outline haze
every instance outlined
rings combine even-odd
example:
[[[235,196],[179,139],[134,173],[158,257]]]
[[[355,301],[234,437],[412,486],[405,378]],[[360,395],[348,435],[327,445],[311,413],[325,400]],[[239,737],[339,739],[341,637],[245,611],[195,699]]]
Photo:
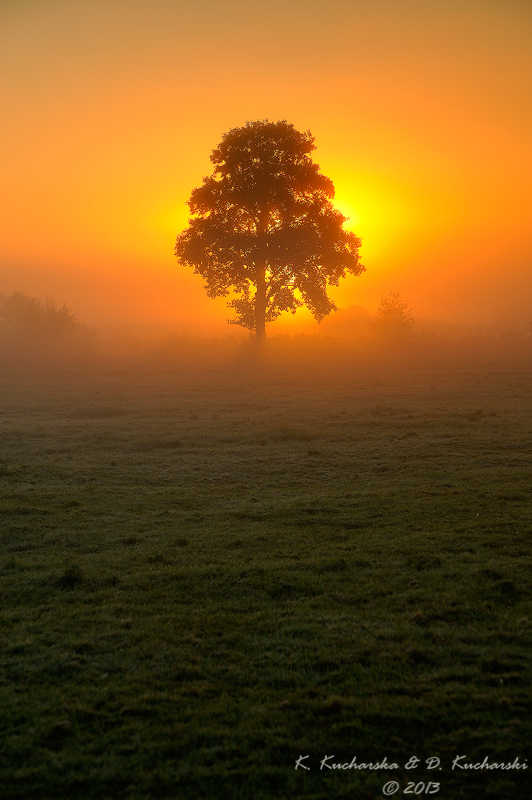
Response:
[[[531,313],[531,263],[530,203],[532,112],[532,7],[526,2],[424,0],[331,0],[327,2],[171,2],[167,0],[82,0],[75,2],[0,1],[1,172],[0,293],[18,291],[68,304],[83,322],[95,326],[155,326],[183,331],[235,333],[224,324],[228,314],[223,300],[208,300],[199,277],[176,263],[173,252],[176,234],[186,226],[189,193],[211,170],[209,156],[225,131],[255,119],[286,120],[316,137],[315,159],[336,187],[336,203],[363,242],[362,259],[368,270],[362,277],[348,279],[331,295],[342,309],[358,304],[373,313],[382,296],[393,290],[407,299],[417,316],[461,323],[523,325]],[[318,330],[304,311],[282,320],[270,330]]]

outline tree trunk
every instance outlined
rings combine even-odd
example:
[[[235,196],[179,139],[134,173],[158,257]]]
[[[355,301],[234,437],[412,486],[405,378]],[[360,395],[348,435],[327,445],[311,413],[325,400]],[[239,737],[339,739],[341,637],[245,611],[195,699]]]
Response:
[[[263,262],[257,266],[256,273],[255,315],[255,328],[256,340],[258,344],[262,344],[266,340],[265,325],[266,303],[266,296],[265,263]]]
[[[265,342],[266,338],[265,327],[266,303],[266,274],[267,252],[267,244],[266,239],[268,227],[268,213],[267,209],[262,209],[259,217],[257,226],[258,246],[258,259],[256,263],[256,283],[255,306],[255,331],[257,344],[261,344]]]

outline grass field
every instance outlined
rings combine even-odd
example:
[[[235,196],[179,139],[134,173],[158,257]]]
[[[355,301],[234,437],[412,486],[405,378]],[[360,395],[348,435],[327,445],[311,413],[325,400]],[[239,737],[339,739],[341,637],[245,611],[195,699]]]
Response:
[[[3,370],[0,425],[1,747],[0,797],[25,799],[272,798],[380,798],[388,782],[398,781],[397,797],[418,792],[452,800],[531,798],[530,719],[532,468],[531,362],[430,361],[420,362],[385,360],[274,365],[232,361],[219,366]],[[464,754],[467,762],[526,763],[530,769],[452,770],[453,759]],[[332,755],[331,763],[397,763],[389,769],[319,769],[323,758]],[[433,756],[442,762],[429,771],[423,762]],[[413,755],[422,760],[415,770],[404,766]]]

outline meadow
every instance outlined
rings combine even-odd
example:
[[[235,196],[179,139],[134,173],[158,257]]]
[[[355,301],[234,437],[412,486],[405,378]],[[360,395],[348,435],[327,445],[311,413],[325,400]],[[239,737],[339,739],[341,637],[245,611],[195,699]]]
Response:
[[[348,359],[333,352],[271,354],[256,362],[246,352],[195,364],[163,361],[3,369],[0,425],[1,627],[0,682],[0,796],[6,800],[199,798],[312,800],[382,797],[384,785],[397,780],[396,797],[421,793],[454,800],[489,798],[520,800],[531,796],[530,724],[532,467],[531,358],[410,357],[401,353]],[[528,769],[452,769],[456,756],[464,761],[528,765]],[[349,764],[379,764],[381,769],[329,769],[332,763]],[[428,758],[441,759],[438,767],[427,769]],[[405,766],[413,756],[421,760],[415,768]]]

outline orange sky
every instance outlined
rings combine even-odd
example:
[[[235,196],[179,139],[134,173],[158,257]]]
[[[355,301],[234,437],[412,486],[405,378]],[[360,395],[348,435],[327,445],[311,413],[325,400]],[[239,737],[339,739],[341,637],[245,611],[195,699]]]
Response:
[[[223,300],[207,300],[199,278],[176,264],[173,251],[176,234],[186,225],[189,192],[211,171],[209,156],[225,131],[253,119],[285,119],[316,137],[315,159],[336,186],[336,202],[363,241],[364,276],[347,280],[332,294],[341,307],[359,303],[374,312],[382,295],[398,290],[418,316],[473,322],[512,321],[519,327],[532,313],[532,102],[532,5],[526,0],[371,0],[197,0],[0,0],[0,169],[0,293],[17,290],[67,303],[83,321],[96,325],[159,325],[209,330],[228,316]]]

